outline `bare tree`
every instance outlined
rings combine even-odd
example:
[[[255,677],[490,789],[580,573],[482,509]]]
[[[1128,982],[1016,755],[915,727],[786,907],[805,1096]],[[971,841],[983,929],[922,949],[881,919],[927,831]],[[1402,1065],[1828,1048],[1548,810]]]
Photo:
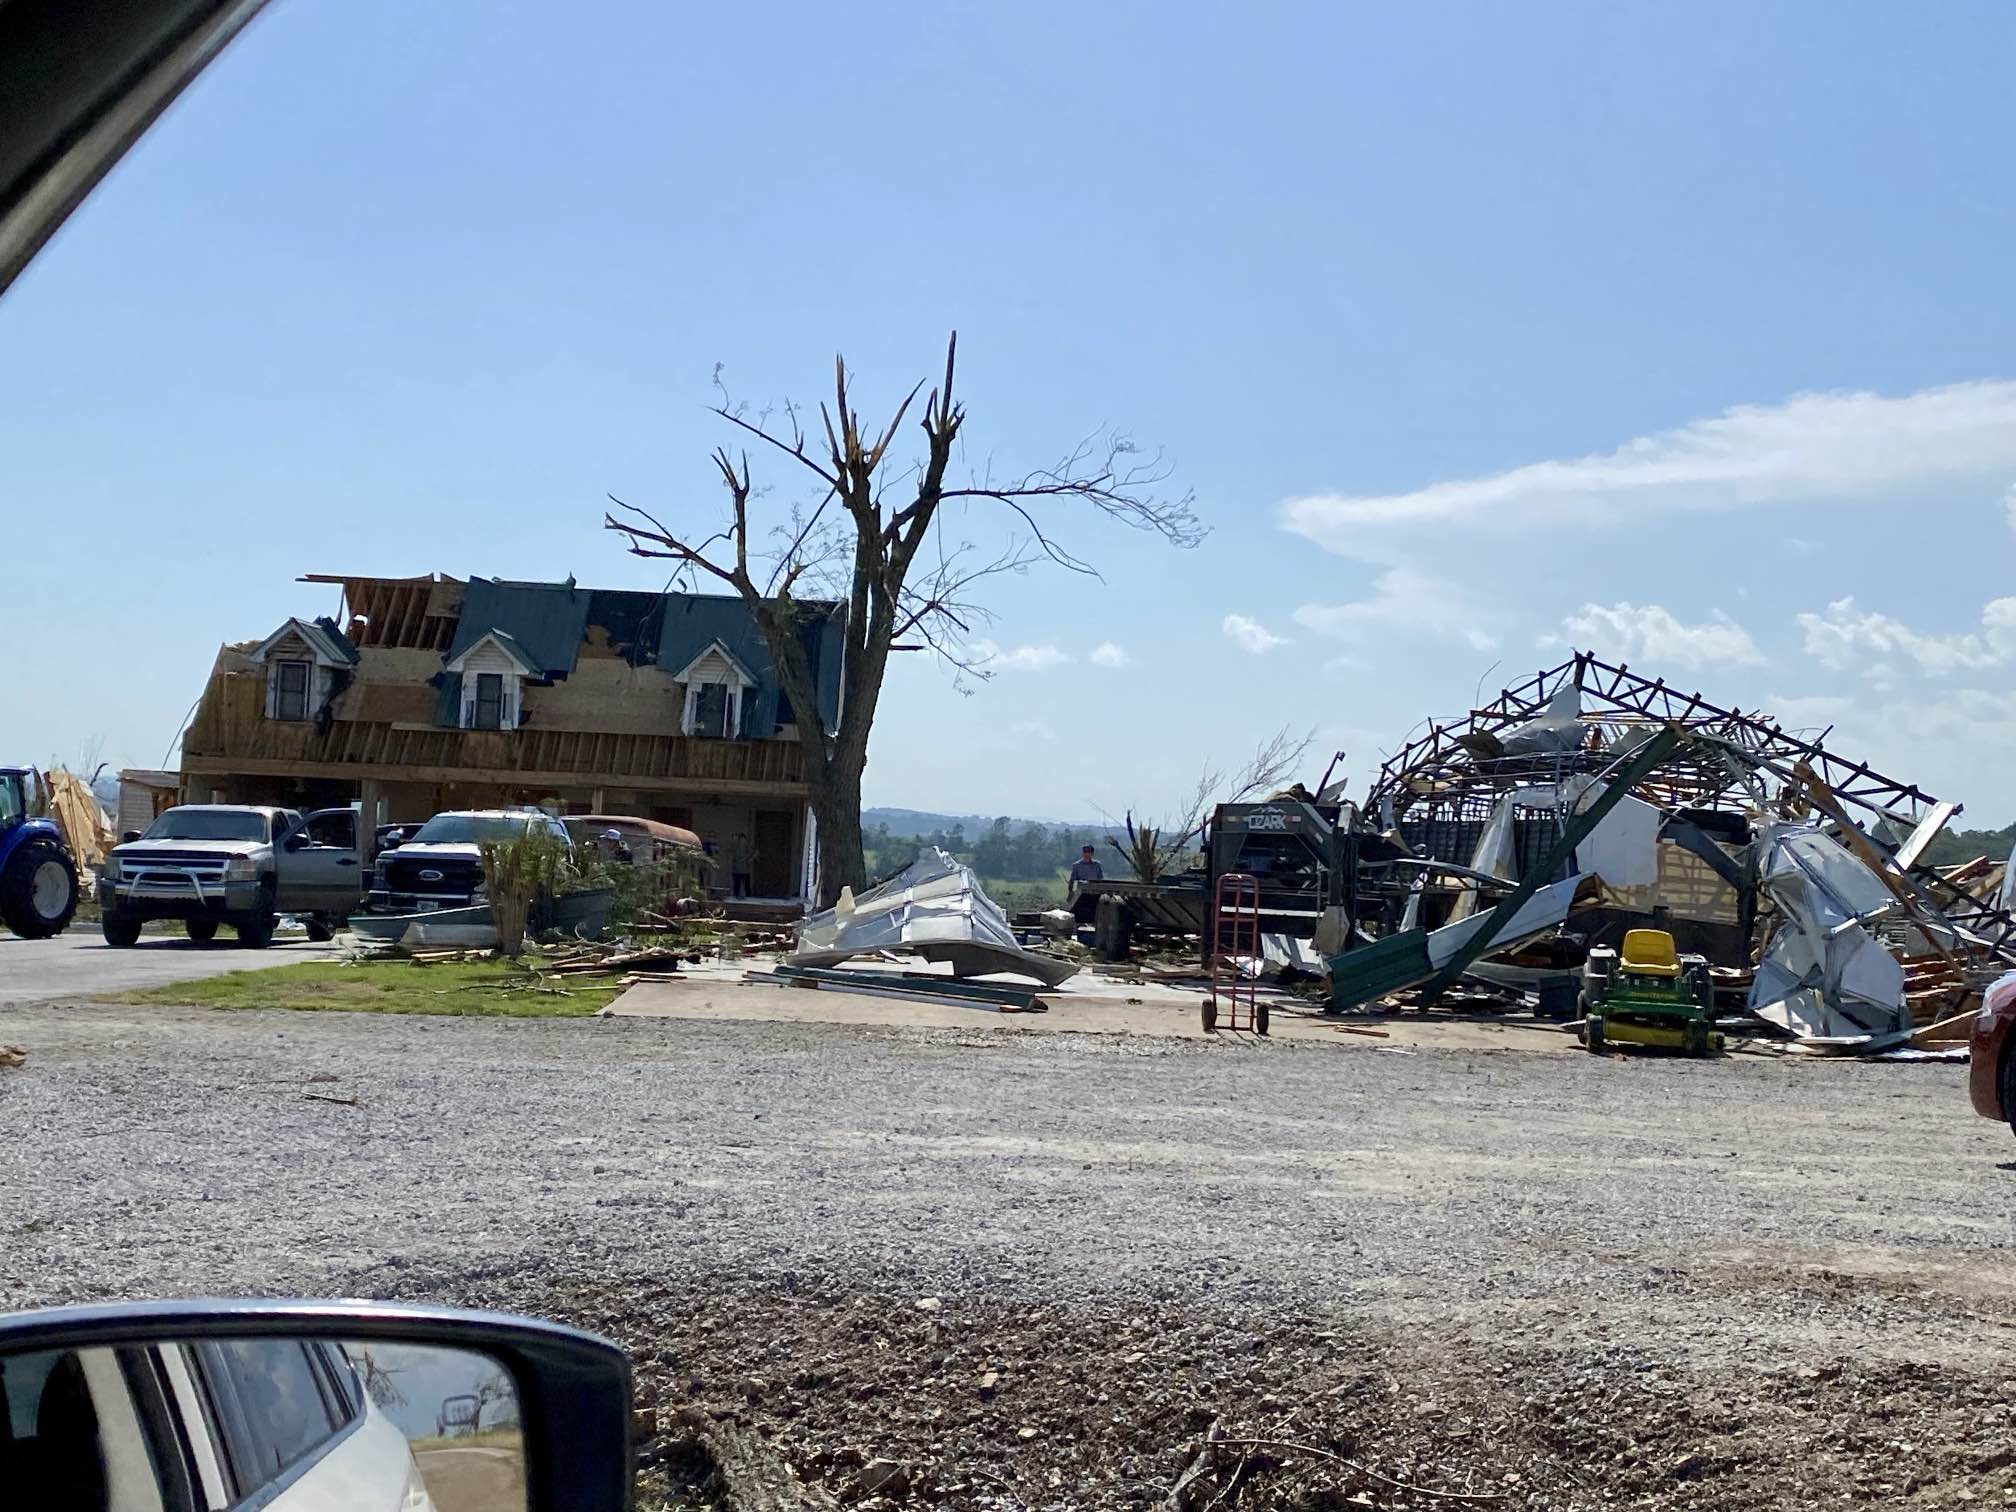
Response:
[[[920,381],[878,432],[866,430],[854,405],[844,360],[836,358],[834,405],[820,404],[823,441],[809,441],[795,404],[754,415],[724,399],[714,412],[813,479],[816,501],[783,512],[767,530],[758,516],[761,499],[747,451],[716,450],[712,460],[730,500],[726,519],[713,526],[675,527],[613,496],[604,525],[625,537],[633,554],[676,561],[675,581],[711,580],[728,586],[748,605],[764,638],[804,750],[806,780],[818,830],[823,902],[865,882],[860,820],[861,779],[890,654],[927,648],[958,675],[990,675],[974,629],[991,618],[977,597],[987,579],[1046,563],[1077,573],[1097,575],[1053,534],[1061,523],[1094,514],[1187,548],[1204,539],[1189,496],[1164,497],[1169,471],[1159,456],[1144,456],[1126,436],[1101,429],[1084,439],[1050,467],[1001,479],[985,468],[961,480],[952,475],[966,410],[954,397],[956,332],[948,343],[943,380],[924,400],[922,455],[906,464],[890,451],[925,382]],[[822,709],[803,630],[838,606],[844,646],[837,719]],[[945,523],[990,515],[1003,543],[996,550],[946,538]]]
[[[1137,822],[1131,809],[1124,815],[1125,845],[1116,837],[1108,837],[1108,844],[1120,854],[1137,880],[1153,883],[1176,868],[1195,845],[1214,807],[1221,803],[1238,803],[1280,788],[1300,766],[1315,737],[1312,729],[1297,738],[1286,725],[1260,744],[1246,762],[1231,773],[1207,765],[1182,805],[1155,822]]]

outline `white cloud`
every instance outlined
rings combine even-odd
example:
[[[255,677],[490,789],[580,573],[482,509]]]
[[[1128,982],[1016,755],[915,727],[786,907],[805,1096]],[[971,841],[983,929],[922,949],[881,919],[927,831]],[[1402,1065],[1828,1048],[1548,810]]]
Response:
[[[1802,613],[1796,618],[1804,634],[1804,650],[1832,670],[1858,669],[1873,681],[1883,682],[1894,676],[1897,662],[1912,664],[1921,673],[1938,676],[2002,666],[2016,659],[2016,597],[1991,600],[1981,612],[1981,630],[1950,634],[1923,633],[1887,615],[1859,610],[1851,596],[1830,603],[1823,613]]]
[[[1408,630],[1463,641],[1474,650],[1485,651],[1497,646],[1497,638],[1481,627],[1482,612],[1457,585],[1400,566],[1379,574],[1369,599],[1335,605],[1304,604],[1293,613],[1296,623],[1318,634],[1352,640],[1375,628]]]
[[[1755,665],[1765,660],[1747,629],[1721,615],[1703,623],[1687,624],[1661,605],[1638,606],[1621,601],[1609,607],[1590,603],[1563,621],[1562,637],[1548,637],[1543,645],[1565,639],[1582,648],[1628,662],[1649,661],[1659,665],[1690,669],[1722,665]]]
[[[1831,726],[1823,741],[1829,750],[1868,764],[1896,779],[1914,783],[1932,794],[1967,804],[1967,816],[1957,827],[1995,828],[2016,818],[2016,804],[2007,781],[2005,753],[2016,743],[2016,692],[1942,688],[1936,696],[1786,697],[1772,697],[1760,705],[1767,714],[1812,739]]]
[[[1131,663],[1131,657],[1125,649],[1115,643],[1109,641],[1102,643],[1091,652],[1088,659],[1092,664],[1104,668],[1117,670],[1127,668]]]
[[[1225,616],[1221,627],[1224,634],[1244,651],[1257,655],[1290,643],[1288,639],[1276,635],[1259,622],[1245,615],[1233,613]]]
[[[1039,672],[1073,660],[1070,655],[1051,644],[1027,645],[1005,648],[988,639],[981,639],[972,646],[976,661],[985,669]]]
[[[1382,525],[1462,522],[1511,529],[1539,523],[1633,523],[1659,508],[1720,508],[1831,497],[1866,497],[1941,478],[1979,476],[2016,469],[2016,381],[1980,380],[1893,397],[1864,392],[1808,393],[1774,405],[1739,406],[1668,431],[1631,439],[1610,453],[1538,462],[1484,477],[1440,482],[1411,492],[1387,495],[1323,494],[1290,499],[1280,509],[1283,526],[1340,553],[1355,553],[1357,532]]]

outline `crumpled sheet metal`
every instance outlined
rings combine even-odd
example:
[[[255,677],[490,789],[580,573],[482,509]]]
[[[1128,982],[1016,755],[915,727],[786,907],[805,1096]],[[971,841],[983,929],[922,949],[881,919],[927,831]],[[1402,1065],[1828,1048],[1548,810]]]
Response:
[[[1490,944],[1499,949],[1512,949],[1539,934],[1547,932],[1567,919],[1581,885],[1590,880],[1586,874],[1576,874],[1540,888],[1493,933]],[[1445,965],[1484,927],[1490,915],[1485,912],[1429,932],[1426,937],[1427,959],[1438,970]]]
[[[1863,925],[1896,910],[1896,898],[1873,872],[1816,826],[1771,825],[1758,838],[1764,850],[1759,885],[1786,919],[1765,948],[1749,997],[1750,1011],[1806,1041],[1872,1048],[1907,1039],[1914,1026],[1905,998],[1904,967]]]
[[[1004,972],[1027,976],[1053,988],[1077,972],[1076,965],[1031,953],[1020,946],[1003,910],[984,893],[974,872],[941,850],[928,848],[904,871],[857,896],[847,889],[835,907],[810,916],[801,923],[792,965],[831,966],[862,954],[886,950],[951,964],[956,977]]]

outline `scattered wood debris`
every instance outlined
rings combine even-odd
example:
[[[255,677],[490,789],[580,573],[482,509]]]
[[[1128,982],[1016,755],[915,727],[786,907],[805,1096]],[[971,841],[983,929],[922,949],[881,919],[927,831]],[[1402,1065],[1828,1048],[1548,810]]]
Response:
[[[17,1068],[25,1064],[29,1052],[24,1048],[12,1045],[0,1045],[0,1069]]]

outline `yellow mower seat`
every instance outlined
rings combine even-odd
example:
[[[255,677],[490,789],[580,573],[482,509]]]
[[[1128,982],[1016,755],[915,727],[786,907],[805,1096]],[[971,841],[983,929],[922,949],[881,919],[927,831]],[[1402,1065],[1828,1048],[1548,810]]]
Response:
[[[1623,938],[1618,968],[1625,974],[1665,978],[1679,978],[1682,973],[1673,937],[1665,931],[1641,928],[1628,931]]]

